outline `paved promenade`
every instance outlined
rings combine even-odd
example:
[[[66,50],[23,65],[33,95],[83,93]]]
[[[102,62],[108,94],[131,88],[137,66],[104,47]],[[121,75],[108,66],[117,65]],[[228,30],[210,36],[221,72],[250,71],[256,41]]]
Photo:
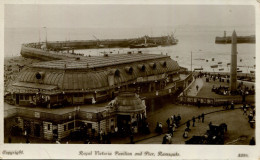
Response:
[[[203,86],[204,83],[202,78],[197,78],[193,84],[192,84],[190,89],[189,90],[187,94],[189,96],[197,96],[197,95]],[[198,91],[196,87],[196,86],[198,86]]]

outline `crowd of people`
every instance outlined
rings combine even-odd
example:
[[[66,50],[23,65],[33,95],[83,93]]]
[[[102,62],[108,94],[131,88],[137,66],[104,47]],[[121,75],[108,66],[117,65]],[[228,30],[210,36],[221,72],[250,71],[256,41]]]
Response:
[[[251,128],[254,128],[255,126],[255,106],[250,104],[247,105],[245,102],[241,108],[243,112],[243,115],[247,116],[248,120],[249,123]]]
[[[179,113],[178,116],[172,115],[174,116],[172,116],[166,120],[167,127],[167,131],[163,138],[162,143],[163,144],[170,144],[172,143],[172,139],[174,135],[174,133],[180,125],[181,117]],[[198,120],[197,123],[201,122],[204,123],[205,115],[203,112],[202,114],[197,116],[198,117],[193,116],[192,119],[187,120],[185,123],[186,127],[183,134],[183,138],[185,138],[185,139],[189,137],[189,132],[191,132],[191,128],[190,127],[192,121],[192,127],[195,127],[196,119]],[[160,122],[158,122],[155,130],[156,130],[157,133],[162,134],[163,132],[162,123]]]

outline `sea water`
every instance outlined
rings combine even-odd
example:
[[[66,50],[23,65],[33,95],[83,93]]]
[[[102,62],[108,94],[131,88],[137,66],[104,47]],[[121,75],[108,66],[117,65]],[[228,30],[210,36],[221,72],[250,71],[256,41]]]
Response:
[[[174,35],[180,42],[176,45],[161,47],[132,49],[128,48],[103,48],[97,49],[75,50],[75,53],[81,53],[86,56],[90,55],[95,56],[102,56],[103,53],[118,54],[126,53],[130,51],[137,53],[138,51],[142,51],[144,53],[169,55],[172,59],[177,61],[180,66],[188,68],[188,69],[203,68],[203,71],[218,72],[229,72],[230,66],[226,64],[231,62],[231,44],[215,44],[215,36],[222,36],[225,29],[227,32],[227,36],[231,35],[233,30],[236,29],[237,36],[246,36],[255,34],[253,27],[226,27],[204,26],[184,26],[177,29]],[[107,39],[134,38],[141,37],[145,35],[152,36],[163,36],[171,34],[171,29],[155,29],[151,32],[145,29],[135,28],[114,28],[110,29],[104,28],[79,28],[75,29],[69,28],[49,28],[46,30],[35,28],[5,28],[4,48],[5,56],[7,57],[20,55],[21,44],[33,42],[46,41],[46,34],[48,41],[59,41],[82,40]],[[243,43],[245,44],[237,44],[238,54],[238,59],[237,64],[239,69],[244,73],[248,73],[255,70],[255,44]],[[212,65],[218,65],[218,68],[211,68]],[[213,57],[215,61],[212,61]]]

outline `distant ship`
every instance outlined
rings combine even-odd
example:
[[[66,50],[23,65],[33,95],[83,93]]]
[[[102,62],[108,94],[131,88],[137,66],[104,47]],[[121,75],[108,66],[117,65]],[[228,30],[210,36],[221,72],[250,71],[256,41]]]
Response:
[[[211,65],[211,68],[218,68],[218,65]]]
[[[141,44],[133,44],[128,47],[130,48],[146,48],[157,47],[158,45],[150,43],[145,43]]]
[[[139,43],[135,44],[131,44],[130,43],[129,48],[146,48],[155,47],[159,46],[155,43],[147,43],[147,40],[148,36],[145,36],[144,39],[144,43],[138,44]]]
[[[164,47],[165,46],[177,45],[178,41],[178,39],[174,38],[173,34],[171,35],[159,37],[153,37],[145,36],[139,39],[140,40],[135,40],[135,42],[130,44],[129,47],[130,48],[147,48],[160,46]],[[143,41],[144,39],[144,43]]]
[[[238,36],[237,39],[237,43],[255,43],[255,35],[250,35],[252,36]],[[216,37],[215,39],[215,43],[220,44],[226,44],[231,43],[231,36],[226,36],[226,31],[224,31],[224,36],[222,37]]]

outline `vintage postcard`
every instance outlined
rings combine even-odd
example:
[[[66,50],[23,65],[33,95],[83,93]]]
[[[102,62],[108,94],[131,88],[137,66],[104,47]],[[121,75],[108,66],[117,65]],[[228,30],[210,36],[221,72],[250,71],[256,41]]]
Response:
[[[1,34],[2,77],[1,125],[0,158],[9,159],[33,158],[56,159],[193,159],[259,159],[259,133],[257,119],[258,80],[256,63],[259,50],[259,2],[253,0],[247,1],[219,1],[218,3],[210,1],[166,1],[162,3],[155,1],[98,1],[67,1],[61,2],[29,1],[5,1],[1,6]]]

